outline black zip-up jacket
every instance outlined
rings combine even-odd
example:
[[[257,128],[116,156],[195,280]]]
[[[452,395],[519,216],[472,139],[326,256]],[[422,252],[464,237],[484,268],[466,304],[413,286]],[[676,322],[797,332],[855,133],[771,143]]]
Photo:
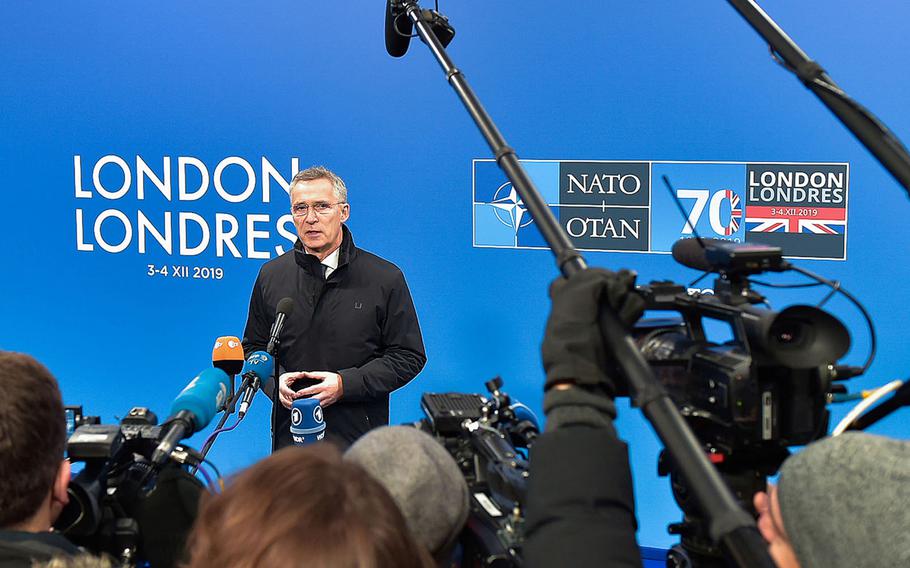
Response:
[[[306,254],[300,241],[296,242],[293,249],[263,265],[253,288],[243,342],[246,355],[258,350],[265,350],[278,302],[288,296],[296,303],[281,332],[278,359],[280,371],[332,371],[342,376],[343,394],[340,400],[324,409],[328,437],[349,444],[371,429],[389,423],[389,394],[414,378],[424,366],[426,357],[416,312],[403,274],[394,264],[355,246],[350,231],[343,224],[338,268],[324,281],[321,264],[315,256]],[[269,383],[263,389],[273,400],[273,450],[290,445],[290,412],[275,400],[276,385]]]
[[[29,532],[0,530],[0,568],[30,568],[35,563],[45,563],[56,557],[70,557],[80,554],[82,551],[58,533],[44,532]]]

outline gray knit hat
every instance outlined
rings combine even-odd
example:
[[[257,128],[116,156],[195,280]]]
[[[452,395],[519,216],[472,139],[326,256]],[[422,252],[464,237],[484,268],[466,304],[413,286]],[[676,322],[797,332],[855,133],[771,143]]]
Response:
[[[778,485],[778,498],[784,527],[802,568],[849,568],[910,566],[910,441],[903,441],[862,433],[853,432],[815,442],[785,461],[781,469]]]
[[[412,427],[393,426],[375,429],[366,434],[347,450],[344,458],[362,466],[384,486],[398,504],[414,536],[434,555],[446,552],[463,528],[469,511],[468,487],[458,466],[442,445],[431,436]]]

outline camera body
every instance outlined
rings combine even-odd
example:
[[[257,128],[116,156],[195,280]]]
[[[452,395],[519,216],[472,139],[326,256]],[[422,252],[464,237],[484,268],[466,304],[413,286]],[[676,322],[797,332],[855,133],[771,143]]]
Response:
[[[464,475],[470,494],[470,514],[459,541],[462,548],[462,566],[507,567],[522,565],[523,510],[529,473],[527,451],[540,430],[537,419],[529,409],[520,403],[512,403],[508,395],[501,390],[502,380],[498,377],[486,383],[490,395],[451,393],[423,393],[421,406],[426,418],[416,426],[435,436],[453,457]]]
[[[739,249],[731,245],[707,250],[726,254],[712,293],[692,292],[674,282],[653,282],[637,290],[645,301],[646,310],[671,313],[673,317],[640,320],[631,332],[640,350],[732,492],[746,509],[752,511],[752,495],[766,488],[766,477],[775,473],[789,454],[789,447],[807,444],[826,435],[829,419],[827,405],[836,375],[835,364],[849,350],[850,334],[840,321],[815,306],[795,305],[778,312],[755,306],[766,303],[765,298],[750,288],[747,276],[769,269],[782,269],[786,264],[769,262],[779,256],[779,251],[753,250],[745,264],[733,262]],[[667,565],[681,567],[723,565],[722,553],[710,537],[705,518],[672,458],[664,450],[658,460],[658,474],[670,477],[672,492],[683,513],[683,521],[669,525],[669,533],[680,535],[682,541],[668,552]],[[727,329],[730,334],[721,341],[712,341],[705,330],[714,322]]]
[[[714,294],[689,293],[682,286],[669,282],[654,282],[639,289],[648,310],[675,312],[678,317],[641,320],[634,328],[633,335],[642,353],[698,437],[710,451],[730,458],[769,455],[785,458],[785,447],[806,444],[824,435],[828,424],[827,397],[834,379],[834,364],[849,348],[849,335],[845,327],[830,314],[812,306],[792,306],[780,312],[758,308],[745,299],[756,299],[754,294],[737,294],[738,302],[719,292],[725,280],[721,278]],[[722,342],[709,341],[706,331],[706,320],[713,320],[729,327],[731,338]],[[775,470],[779,463],[770,465]]]
[[[54,526],[72,542],[93,552],[110,554],[126,566],[148,561],[155,567],[176,565],[182,544],[194,518],[202,485],[173,461],[158,469],[153,468],[150,457],[160,441],[162,430],[154,413],[145,408],[135,406],[118,425],[105,425],[93,420],[76,427],[67,444],[67,457],[76,464],[83,464],[81,471],[71,480],[68,489],[69,501]],[[187,449],[179,448],[174,454],[186,453]]]

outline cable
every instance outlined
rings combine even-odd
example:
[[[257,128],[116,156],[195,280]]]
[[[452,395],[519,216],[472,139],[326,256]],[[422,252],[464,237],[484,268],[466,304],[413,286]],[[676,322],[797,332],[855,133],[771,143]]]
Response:
[[[207,484],[211,488],[216,488],[216,487],[211,477],[204,468],[198,466],[197,472],[201,473],[206,480]],[[213,491],[217,492],[217,488]]]
[[[209,443],[211,441],[221,433],[225,432],[230,431],[236,428],[239,424],[242,421],[243,417],[238,417],[237,421],[233,425],[229,427],[225,427],[217,429],[211,432],[204,442],[202,447],[205,448]]]
[[[899,380],[895,380],[875,390],[870,396],[869,396],[855,406],[836,427],[832,432],[831,436],[836,436],[842,433],[871,406],[886,395],[898,389],[903,385],[903,381]]]
[[[706,271],[708,272],[705,272],[700,276],[692,281],[686,286],[689,288],[691,288],[710,274],[713,273],[710,271]]]
[[[773,288],[807,288],[821,286],[826,284],[821,282],[799,283],[792,283],[778,284],[750,279],[748,283]]]
[[[219,491],[223,492],[225,488],[223,477],[219,469],[213,462],[209,460],[204,458],[203,462],[213,469],[216,476],[216,480],[218,483]]]
[[[218,467],[211,461],[207,459],[203,459],[202,461],[213,469],[214,472],[220,480],[222,477],[222,475]]]
[[[857,307],[866,321],[870,334],[870,352],[860,374],[865,373],[871,365],[876,353],[877,343],[875,328],[871,318],[866,310],[856,298],[842,287],[838,282],[831,281],[808,270],[792,264],[789,268],[830,287],[835,291],[841,293]],[[822,303],[828,300],[833,293],[824,299]]]

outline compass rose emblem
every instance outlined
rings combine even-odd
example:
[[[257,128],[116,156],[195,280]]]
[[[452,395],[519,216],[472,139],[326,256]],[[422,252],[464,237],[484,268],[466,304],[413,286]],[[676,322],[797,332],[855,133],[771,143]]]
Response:
[[[494,208],[494,212],[498,220],[503,224],[511,228],[517,234],[520,228],[530,225],[533,221],[530,215],[526,215],[527,211],[519,195],[510,182],[506,182],[497,189],[490,204]]]

